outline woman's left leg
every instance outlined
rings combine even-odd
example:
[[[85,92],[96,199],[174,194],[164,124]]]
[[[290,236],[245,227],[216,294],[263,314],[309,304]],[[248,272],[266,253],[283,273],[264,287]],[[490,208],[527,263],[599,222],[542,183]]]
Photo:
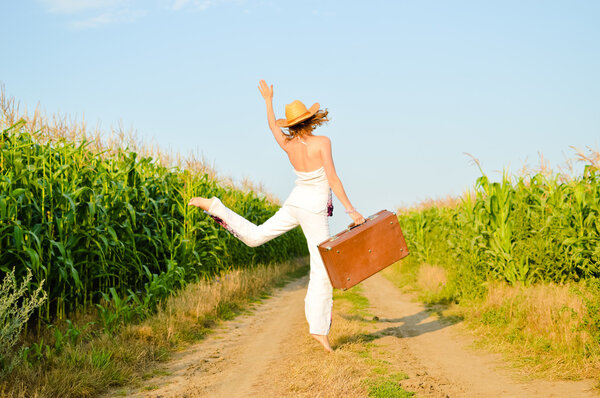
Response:
[[[257,247],[269,241],[298,226],[298,220],[290,212],[287,206],[280,208],[274,215],[261,225],[254,224],[225,206],[217,197],[210,199],[198,198],[193,198],[190,202],[191,205],[197,206],[205,209],[209,214],[218,218],[221,223],[240,240],[250,247]],[[204,202],[197,203],[199,199]]]

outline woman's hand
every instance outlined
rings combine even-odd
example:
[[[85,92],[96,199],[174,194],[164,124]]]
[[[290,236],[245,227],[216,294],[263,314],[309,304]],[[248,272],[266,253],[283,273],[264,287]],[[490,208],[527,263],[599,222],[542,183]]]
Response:
[[[285,147],[286,139],[280,127],[276,125],[276,120],[273,108],[273,102],[272,104],[273,94],[273,84],[269,87],[265,81],[261,79],[258,87],[261,94],[265,100],[265,102],[267,113],[267,118],[270,130],[271,130],[277,142],[282,149]]]
[[[353,219],[354,223],[354,225],[358,225],[363,223],[365,222],[365,218],[358,212],[356,211],[354,211],[348,214]]]
[[[261,93],[261,94],[265,100],[272,100],[273,96],[273,84],[269,87],[265,81],[266,80],[260,80],[259,85],[258,87]]]

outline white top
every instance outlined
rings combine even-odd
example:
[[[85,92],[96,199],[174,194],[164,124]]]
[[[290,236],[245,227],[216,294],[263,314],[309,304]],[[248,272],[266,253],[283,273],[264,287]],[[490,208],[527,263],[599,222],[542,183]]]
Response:
[[[294,171],[298,177],[295,182],[295,186],[283,205],[290,205],[306,209],[312,212],[319,213],[327,210],[327,203],[330,193],[330,187],[326,176],[324,167],[323,166],[318,169],[308,172],[301,172],[294,169]]]

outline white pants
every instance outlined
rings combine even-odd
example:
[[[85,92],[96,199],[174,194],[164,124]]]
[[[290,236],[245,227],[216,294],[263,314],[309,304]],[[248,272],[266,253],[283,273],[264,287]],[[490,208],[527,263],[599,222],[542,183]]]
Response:
[[[326,211],[315,213],[299,207],[284,204],[274,215],[261,225],[257,226],[226,207],[219,199],[215,198],[208,213],[222,219],[241,241],[251,247],[256,247],[300,225],[307,240],[310,257],[310,277],[305,302],[305,315],[309,325],[310,334],[328,335],[331,323],[332,295],[332,286],[318,250],[318,244],[329,238],[329,226]]]

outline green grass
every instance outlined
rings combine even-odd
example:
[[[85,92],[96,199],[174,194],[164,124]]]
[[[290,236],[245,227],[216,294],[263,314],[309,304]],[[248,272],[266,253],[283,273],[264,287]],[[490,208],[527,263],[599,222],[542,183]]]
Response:
[[[407,391],[402,388],[399,383],[409,377],[402,373],[394,373],[367,381],[368,391],[368,396],[375,398],[407,398],[412,397],[416,394]]]
[[[290,281],[304,276],[308,274],[310,270],[310,266],[309,265],[305,265],[305,266],[297,268],[297,269],[288,274],[286,278],[281,280],[275,287],[282,287]],[[268,298],[268,296],[267,296],[263,298]]]
[[[366,310],[369,306],[369,302],[367,298],[362,294],[362,286],[357,285],[346,291],[338,290],[334,290],[334,294],[333,296],[334,300],[345,300],[351,304],[351,313],[358,315],[366,315],[368,314]]]

